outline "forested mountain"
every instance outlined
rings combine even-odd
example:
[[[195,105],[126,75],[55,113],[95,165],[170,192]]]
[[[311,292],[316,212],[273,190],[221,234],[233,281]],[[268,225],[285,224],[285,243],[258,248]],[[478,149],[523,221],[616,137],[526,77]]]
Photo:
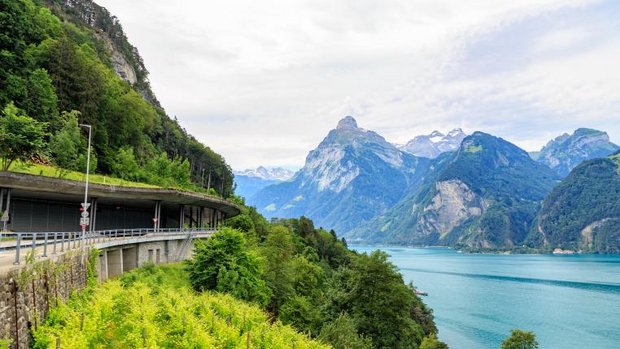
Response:
[[[532,160],[526,152],[505,140],[480,132],[476,132],[464,139],[457,152],[443,154],[434,161],[422,185],[412,191],[392,209],[369,224],[363,225],[348,235],[346,239],[358,239],[369,242],[429,245],[449,245],[473,248],[505,248],[521,244],[525,239],[540,203],[555,185],[557,177],[549,168]]]
[[[572,135],[564,134],[552,140],[538,152],[532,154],[534,159],[548,166],[558,173],[561,177],[566,177],[570,171],[582,162],[586,160],[605,157],[617,151],[620,147],[611,142],[607,133],[593,129],[579,128]]]
[[[330,229],[335,229],[340,234],[345,233],[389,209],[402,197],[408,187],[416,184],[426,171],[430,160],[425,158],[419,158],[399,150],[375,132],[359,128],[354,118],[348,115],[339,122],[337,128],[330,131],[326,138],[307,156],[305,166],[289,181],[267,187],[248,200],[248,204],[255,205],[266,217],[282,217],[286,218],[304,215],[311,218],[320,226]]]
[[[48,162],[71,169],[78,166],[76,161],[68,162],[60,160],[57,155],[61,153],[84,151],[85,141],[70,142],[71,138],[61,133],[69,127],[75,135],[78,123],[92,125],[94,157],[98,172],[115,175],[126,179],[155,182],[162,185],[167,183],[156,178],[177,177],[173,184],[178,185],[191,181],[197,186],[213,188],[225,197],[232,193],[233,178],[232,171],[221,156],[199,142],[182,128],[175,119],[171,119],[159,105],[148,84],[148,73],[135,47],[129,44],[119,22],[103,8],[88,0],[0,0],[0,107],[4,108],[12,103],[18,109],[10,111],[16,116],[27,116],[42,124],[47,133],[44,140],[50,147],[44,147],[44,151],[32,156],[36,161]],[[51,150],[52,143],[60,148]]]
[[[557,248],[590,252],[620,253],[620,152],[609,157],[591,160],[585,162],[575,168],[551,193],[545,200],[536,220],[528,239],[531,246],[553,249]]]

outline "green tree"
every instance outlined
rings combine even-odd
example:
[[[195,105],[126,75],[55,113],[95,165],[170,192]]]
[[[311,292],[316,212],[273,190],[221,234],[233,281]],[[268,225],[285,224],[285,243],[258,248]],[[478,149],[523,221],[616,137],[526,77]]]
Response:
[[[265,257],[266,263],[265,281],[272,292],[272,298],[269,307],[271,313],[277,316],[281,306],[287,299],[294,294],[293,283],[294,280],[290,261],[294,252],[294,247],[291,233],[285,226],[275,226],[267,237],[261,254]]]
[[[24,114],[10,101],[3,110],[3,114],[0,118],[0,166],[3,171],[7,171],[12,163],[16,160],[26,161],[39,154],[43,149],[45,145],[44,138],[46,134],[45,130],[47,126],[45,123],[39,122]]]
[[[58,172],[61,177],[65,175],[68,170],[80,171],[85,172],[87,161],[87,137],[82,136],[82,130],[77,122],[80,114],[78,111],[62,112],[61,118],[64,122],[61,129],[50,138],[49,147],[49,151],[53,161],[58,167]],[[97,158],[91,146],[90,172],[94,172],[97,167]]]
[[[50,123],[51,131],[57,131],[63,126],[58,123],[58,99],[55,93],[53,83],[46,70],[40,68],[32,71],[29,76],[27,84],[28,88],[28,97],[25,108],[29,114],[34,116],[37,120]]]
[[[435,334],[431,334],[423,339],[422,343],[420,345],[420,349],[448,349],[448,345],[440,341],[436,338]]]
[[[501,349],[538,349],[538,344],[535,334],[529,331],[524,331],[517,329],[512,329],[510,337],[503,341],[501,345]]]
[[[403,283],[402,277],[396,266],[389,262],[387,253],[376,251],[369,255],[365,254],[359,255],[352,259],[349,267],[341,267],[334,275],[328,297],[330,298],[326,308],[327,312],[334,318],[343,313],[349,314],[354,320],[359,333],[370,338],[376,348],[417,348],[424,336],[423,328],[411,318],[411,312],[415,305],[415,295],[411,289]]]
[[[78,118],[79,112],[73,111],[71,112],[63,112],[62,116],[65,121],[60,130],[50,138],[49,147],[49,151],[53,161],[59,168],[61,178],[69,170],[78,170],[81,166],[79,163],[80,157],[80,153],[85,150],[86,145],[81,135],[78,123]]]
[[[242,300],[253,301],[265,306],[269,299],[269,289],[262,278],[262,270],[258,257],[247,248],[245,239],[242,232],[226,227],[216,233],[206,241],[196,240],[196,244],[194,258],[187,262],[187,269],[190,275],[190,281],[193,288],[198,291],[212,290],[229,293]]]
[[[119,177],[128,180],[141,180],[144,176],[143,172],[136,160],[134,153],[133,148],[129,147],[120,147],[114,159],[115,160],[112,164],[112,169],[114,174]]]
[[[326,343],[329,343],[334,349],[373,349],[372,341],[358,333],[354,322],[350,317],[345,314],[340,314],[335,320],[324,325],[320,332],[318,339]]]

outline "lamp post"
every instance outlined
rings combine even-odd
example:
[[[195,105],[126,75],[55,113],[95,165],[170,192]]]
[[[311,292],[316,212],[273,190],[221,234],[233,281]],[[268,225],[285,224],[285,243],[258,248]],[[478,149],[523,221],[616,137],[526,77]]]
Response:
[[[83,209],[82,214],[82,223],[86,224],[81,224],[82,232],[82,241],[83,243],[86,230],[86,226],[88,226],[89,217],[88,211],[89,205],[87,201],[88,194],[89,178],[90,161],[91,145],[91,133],[92,129],[91,125],[84,124],[80,124],[79,126],[88,128],[88,135],[87,158],[87,165],[86,172],[85,185],[84,200],[82,204]]]

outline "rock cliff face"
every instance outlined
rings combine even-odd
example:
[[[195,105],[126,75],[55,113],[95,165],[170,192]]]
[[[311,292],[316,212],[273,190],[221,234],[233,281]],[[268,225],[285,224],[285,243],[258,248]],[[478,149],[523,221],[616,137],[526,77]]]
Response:
[[[133,67],[127,60],[123,54],[118,50],[112,41],[108,36],[99,34],[98,37],[104,42],[107,49],[110,53],[110,57],[112,66],[114,70],[120,78],[132,85],[136,84],[138,81],[136,73]]]
[[[540,203],[556,182],[557,177],[549,168],[532,160],[525,151],[502,139],[479,132],[464,139],[457,152],[443,154],[433,161],[422,184],[410,192],[390,211],[348,234],[347,239],[367,242],[426,245],[443,245],[476,248],[503,248],[523,244]]]
[[[486,208],[485,200],[472,191],[466,184],[459,180],[450,180],[446,181],[441,181],[436,183],[436,194],[429,205],[423,209],[426,212],[435,212],[433,219],[426,215],[422,217],[424,225],[430,227],[439,233],[440,240],[445,238],[447,234],[467,220],[482,215]]]
[[[591,160],[585,162],[575,168],[549,195],[544,202],[528,238],[528,244],[533,247],[544,247],[551,250],[558,248],[565,250],[610,253],[620,253],[620,152],[609,157]]]
[[[83,24],[93,29],[96,37],[100,40],[108,53],[108,62],[120,78],[126,81],[139,91],[144,98],[159,107],[159,103],[151,89],[148,79],[148,72],[136,47],[130,44],[117,17],[111,15],[108,11],[91,0],[42,0],[43,4],[52,10],[54,14],[71,22]]]
[[[564,134],[551,141],[538,152],[534,154],[536,160],[548,166],[561,176],[563,177],[567,176],[569,172],[583,161],[591,159],[605,157],[617,151],[620,147],[610,142],[608,134],[604,132],[596,130],[584,128],[579,128],[572,135]]]
[[[398,201],[409,187],[413,186],[420,181],[428,166],[430,160],[416,157],[399,150],[375,132],[359,128],[354,118],[348,115],[339,122],[337,128],[331,131],[318,147],[309,153],[304,166],[290,181],[266,187],[247,201],[267,217],[297,217],[304,215],[310,218],[319,226],[335,230],[340,234],[345,233],[384,212]]]

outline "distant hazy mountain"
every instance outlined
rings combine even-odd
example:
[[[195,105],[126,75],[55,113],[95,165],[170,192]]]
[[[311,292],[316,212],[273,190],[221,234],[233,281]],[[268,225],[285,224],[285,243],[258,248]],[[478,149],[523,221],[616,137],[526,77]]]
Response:
[[[235,171],[235,176],[241,176],[252,177],[261,179],[266,180],[270,180],[285,181],[293,177],[295,172],[281,167],[269,168],[261,166],[255,169],[248,169],[241,171]]]
[[[528,239],[533,247],[546,247],[552,249],[558,248],[591,252],[620,253],[620,151],[613,156],[586,161],[575,168],[551,193],[545,200]]]
[[[241,171],[234,171],[236,187],[235,193],[240,196],[247,198],[250,198],[262,189],[270,185],[279,183],[288,180],[294,175],[293,171],[279,167],[275,168],[268,168],[261,166],[255,169],[248,169]]]
[[[308,154],[304,167],[289,181],[264,188],[247,201],[267,217],[297,217],[304,215],[314,220],[316,225],[335,230],[340,234],[344,233],[383,213],[401,199],[407,188],[419,181],[426,170],[430,161],[401,151],[378,134],[358,127],[354,117],[348,116],[339,121],[337,128],[331,131],[318,147]]]
[[[443,154],[434,160],[422,184],[412,190],[391,210],[348,234],[347,239],[377,243],[468,246],[474,248],[503,248],[523,244],[541,202],[557,182],[558,176],[547,167],[531,159],[525,151],[502,139],[480,132],[465,138],[456,152]]]
[[[570,171],[582,162],[586,160],[605,157],[617,151],[620,147],[610,142],[609,137],[606,132],[584,128],[579,128],[572,135],[564,134],[556,138],[543,147],[540,152],[535,152],[531,154],[533,158],[551,168],[563,177],[567,176]]]
[[[444,152],[456,150],[460,145],[466,135],[460,128],[456,128],[445,135],[438,131],[434,131],[430,134],[417,136],[404,145],[397,145],[398,148],[404,151],[417,156],[431,158],[435,158]]]

